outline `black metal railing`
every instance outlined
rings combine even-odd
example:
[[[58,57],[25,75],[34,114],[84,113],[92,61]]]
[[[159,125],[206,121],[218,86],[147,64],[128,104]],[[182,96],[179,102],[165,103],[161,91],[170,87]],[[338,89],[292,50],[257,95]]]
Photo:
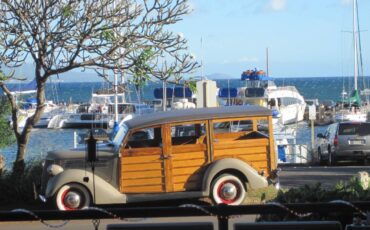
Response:
[[[270,203],[259,205],[231,206],[222,205],[214,206],[201,206],[190,204],[181,205],[177,207],[144,207],[110,208],[92,207],[85,210],[71,211],[43,210],[31,210],[17,209],[9,211],[0,211],[0,222],[15,221],[40,221],[44,223],[49,220],[71,220],[94,219],[115,219],[138,218],[180,217],[188,217],[192,216],[205,217],[216,217],[218,221],[218,225],[220,230],[228,229],[228,223],[230,218],[241,215],[258,214],[263,215],[274,214],[278,216],[289,216],[298,220],[317,215],[319,216],[331,214],[343,215],[351,217],[358,216],[364,220],[368,216],[367,211],[370,210],[370,202],[350,202],[339,200],[326,203],[283,204],[277,203]]]

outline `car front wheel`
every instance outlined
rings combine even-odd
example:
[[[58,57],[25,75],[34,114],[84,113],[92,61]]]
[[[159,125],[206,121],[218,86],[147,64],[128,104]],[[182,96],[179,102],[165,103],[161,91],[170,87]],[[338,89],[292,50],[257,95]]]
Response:
[[[91,197],[89,191],[83,186],[79,184],[73,183],[69,184],[67,184],[62,186],[57,193],[55,197],[55,201],[56,207],[60,210],[66,211],[77,210],[85,208],[89,206],[91,202]]]
[[[213,180],[211,188],[211,197],[212,201],[216,204],[238,205],[242,204],[245,199],[246,195],[246,191],[245,187],[242,182],[239,178],[233,175],[229,174],[222,174],[215,179]]]
[[[334,155],[330,150],[329,148],[328,154],[328,158],[327,162],[328,166],[334,166],[336,162]]]
[[[319,147],[317,153],[318,151],[318,161],[319,165],[323,165],[323,161],[324,163],[322,156],[321,150]]]

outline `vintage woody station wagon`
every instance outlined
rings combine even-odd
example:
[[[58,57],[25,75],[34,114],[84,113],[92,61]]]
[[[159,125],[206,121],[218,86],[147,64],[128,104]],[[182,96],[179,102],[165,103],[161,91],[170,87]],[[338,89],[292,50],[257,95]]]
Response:
[[[265,108],[256,106],[234,106],[228,107],[179,110],[142,115],[121,123],[119,131],[110,144],[98,146],[98,160],[95,167],[95,190],[93,184],[93,175],[85,160],[85,151],[77,150],[49,152],[45,161],[40,197],[45,201],[52,199],[57,208],[64,210],[71,210],[83,208],[92,204],[120,204],[156,200],[194,198],[208,197],[216,204],[222,203],[232,205],[241,205],[246,196],[248,190],[260,188],[268,186],[268,181],[275,178],[276,158],[272,127],[271,111]]]

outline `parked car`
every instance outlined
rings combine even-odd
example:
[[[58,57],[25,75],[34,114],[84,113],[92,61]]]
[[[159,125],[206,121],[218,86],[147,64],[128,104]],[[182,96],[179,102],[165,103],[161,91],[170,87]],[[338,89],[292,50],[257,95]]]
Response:
[[[330,125],[324,134],[319,133],[317,136],[319,138],[317,142],[318,161],[321,163],[327,162],[328,165],[334,165],[336,161],[343,160],[363,160],[366,164],[370,155],[370,122],[343,122]]]
[[[158,200],[209,197],[216,204],[240,205],[244,200],[248,191],[268,186],[268,181],[276,182],[276,159],[272,125],[272,114],[270,110],[257,106],[235,106],[229,107],[177,110],[166,112],[160,112],[136,117],[120,124],[120,128],[110,145],[99,146],[98,157],[95,168],[95,177],[85,161],[85,151],[77,150],[48,152],[44,165],[40,197],[45,201],[51,199],[59,210],[72,210],[79,209],[94,204],[119,204]],[[251,125],[245,129],[245,124]],[[95,188],[92,183],[95,179]]]

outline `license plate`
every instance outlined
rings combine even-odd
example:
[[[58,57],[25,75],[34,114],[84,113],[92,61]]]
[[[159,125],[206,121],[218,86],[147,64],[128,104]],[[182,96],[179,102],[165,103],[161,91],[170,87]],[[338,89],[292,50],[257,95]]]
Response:
[[[353,145],[361,145],[365,144],[365,141],[363,140],[350,140],[350,144]]]

